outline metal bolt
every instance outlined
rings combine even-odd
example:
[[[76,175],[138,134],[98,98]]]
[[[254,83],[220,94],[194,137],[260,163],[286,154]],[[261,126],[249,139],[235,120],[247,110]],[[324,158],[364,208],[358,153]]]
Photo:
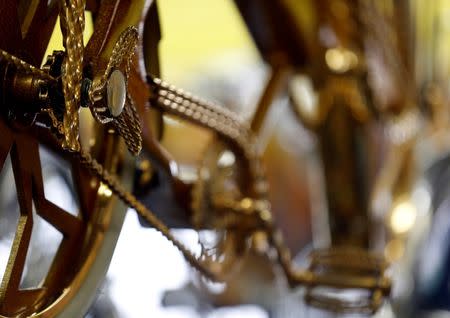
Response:
[[[126,93],[127,89],[125,76],[123,74],[120,70],[114,70],[111,74],[108,80],[107,85],[107,102],[108,108],[112,115],[115,117],[119,116],[122,112],[125,105],[126,97]]]

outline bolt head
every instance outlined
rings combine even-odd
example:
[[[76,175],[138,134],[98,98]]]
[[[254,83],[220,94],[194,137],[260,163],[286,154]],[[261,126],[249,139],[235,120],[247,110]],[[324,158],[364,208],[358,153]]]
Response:
[[[127,89],[126,80],[124,74],[119,70],[114,70],[111,74],[108,80],[107,85],[107,102],[108,108],[112,115],[115,117],[119,116],[122,112],[125,105]]]

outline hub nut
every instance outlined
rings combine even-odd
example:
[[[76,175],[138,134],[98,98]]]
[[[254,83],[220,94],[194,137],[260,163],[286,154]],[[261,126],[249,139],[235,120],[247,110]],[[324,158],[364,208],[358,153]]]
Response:
[[[126,100],[126,93],[127,89],[126,84],[126,80],[124,74],[119,70],[114,70],[111,74],[108,80],[107,85],[106,93],[107,97],[107,105],[110,112],[113,117],[117,117],[121,114],[124,108]]]

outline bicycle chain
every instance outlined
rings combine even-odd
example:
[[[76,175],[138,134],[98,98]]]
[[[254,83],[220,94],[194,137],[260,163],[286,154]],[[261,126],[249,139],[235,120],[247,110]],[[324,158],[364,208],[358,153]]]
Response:
[[[153,100],[155,101],[152,105],[167,113],[180,117],[196,125],[201,126],[213,131],[230,143],[236,146],[243,156],[252,178],[253,191],[257,196],[263,196],[267,194],[267,185],[264,174],[264,170],[256,148],[255,138],[251,132],[248,124],[240,121],[238,115],[231,111],[219,105],[205,100],[175,87],[157,78],[150,77],[149,81],[154,93]]]
[[[74,0],[72,1],[62,0],[61,4],[60,23],[66,55],[62,69],[62,88],[64,93],[65,111],[63,123],[64,125],[64,132],[63,147],[75,151],[81,149],[78,138],[79,124],[78,110],[80,106],[81,96],[81,83],[83,75],[83,52],[84,50],[83,37],[85,23],[84,18],[85,0]]]
[[[150,82],[157,94],[154,98],[157,102],[153,104],[163,111],[178,116],[195,124],[212,130],[232,143],[238,146],[244,155],[249,164],[250,171],[254,179],[253,182],[255,193],[263,197],[267,191],[267,186],[261,161],[256,148],[255,139],[250,130],[250,126],[246,123],[241,122],[237,114],[217,104],[205,100],[175,87],[158,78],[150,78]],[[266,208],[258,211],[254,214],[265,224],[265,229],[269,239],[276,251],[278,260],[291,284],[294,285],[300,282],[310,282],[308,275],[298,272],[293,268],[290,250],[284,242],[282,233],[274,226],[270,213],[268,216]],[[242,205],[237,201],[223,203],[230,209],[232,216],[237,217],[249,213],[246,211],[242,211]]]

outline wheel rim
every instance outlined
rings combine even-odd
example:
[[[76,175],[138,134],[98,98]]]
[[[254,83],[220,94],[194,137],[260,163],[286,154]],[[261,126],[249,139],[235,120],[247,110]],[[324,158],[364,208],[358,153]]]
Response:
[[[74,216],[48,200],[45,195],[39,150],[39,139],[35,137],[43,133],[15,131],[7,126],[4,121],[0,119],[0,130],[4,137],[0,142],[0,162],[2,166],[9,153],[11,159],[20,210],[20,214],[12,247],[0,289],[0,313],[5,317],[29,315],[41,313],[52,316],[58,313],[76,294],[94,262],[112,218],[112,212],[116,202],[111,197],[111,192],[95,179],[89,176],[88,172],[80,168],[75,158],[66,158],[70,163],[80,208],[79,216]],[[31,236],[33,228],[33,203],[37,214],[62,234],[63,238],[47,274],[39,285],[28,289],[21,288],[26,258],[29,251]],[[124,151],[117,151],[117,137],[111,134],[105,133],[104,143],[97,147],[108,160],[103,162],[108,170],[119,172],[117,169],[123,160]]]

